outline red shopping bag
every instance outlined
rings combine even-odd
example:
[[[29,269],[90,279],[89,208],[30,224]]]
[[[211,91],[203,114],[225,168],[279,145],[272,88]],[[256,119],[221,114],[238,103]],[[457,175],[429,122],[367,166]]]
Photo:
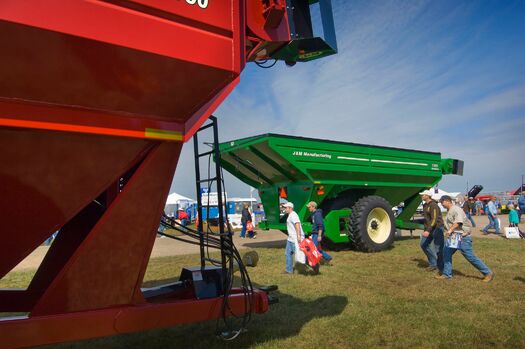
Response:
[[[253,225],[251,221],[248,221],[246,225],[246,228],[247,232],[252,232],[254,228],[253,229]]]
[[[313,268],[319,263],[322,257],[321,253],[319,252],[311,238],[307,238],[303,239],[299,246],[306,256],[308,261],[308,264]]]

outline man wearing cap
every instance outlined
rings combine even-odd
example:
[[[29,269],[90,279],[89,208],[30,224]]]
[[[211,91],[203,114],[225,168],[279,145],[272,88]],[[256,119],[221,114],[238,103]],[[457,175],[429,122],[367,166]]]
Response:
[[[484,275],[483,282],[489,282],[493,280],[494,274],[479,257],[475,256],[472,246],[472,239],[470,235],[472,227],[470,222],[462,209],[454,204],[450,196],[445,195],[440,198],[441,203],[448,211],[445,221],[445,225],[446,229],[445,234],[445,238],[449,238],[454,233],[459,233],[461,237],[460,245],[456,248],[449,247],[445,245],[443,253],[444,263],[444,267],[442,275],[436,275],[436,279],[448,279],[452,278],[452,256],[458,249],[464,257],[476,268]]]
[[[321,254],[323,259],[330,265],[332,260],[331,256],[323,250],[321,248],[319,244],[324,236],[325,228],[323,219],[322,210],[317,208],[317,202],[312,201],[307,204],[308,209],[312,214],[312,229],[311,238],[316,247]]]
[[[439,270],[440,274],[443,270],[443,248],[444,244],[443,231],[443,220],[440,209],[436,201],[432,199],[432,190],[426,190],[420,193],[420,194],[424,203],[423,207],[424,223],[424,231],[421,237],[420,244],[421,248],[426,255],[429,263],[427,270],[432,271]]]
[[[294,210],[294,206],[292,202],[288,202],[283,205],[288,215],[286,223],[287,223],[287,227],[288,237],[285,251],[286,263],[286,268],[285,272],[288,274],[293,274],[293,256],[296,252],[296,247],[304,238],[304,234],[299,217]]]

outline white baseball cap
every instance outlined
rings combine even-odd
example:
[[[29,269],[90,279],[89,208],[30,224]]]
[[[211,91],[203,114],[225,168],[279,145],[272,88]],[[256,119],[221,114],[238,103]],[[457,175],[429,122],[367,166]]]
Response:
[[[434,194],[431,190],[427,189],[428,190],[424,190],[424,191],[419,193],[419,195],[426,195],[432,197],[433,193]]]
[[[283,205],[285,207],[289,207],[293,209],[294,208],[294,204],[292,202],[288,202]]]

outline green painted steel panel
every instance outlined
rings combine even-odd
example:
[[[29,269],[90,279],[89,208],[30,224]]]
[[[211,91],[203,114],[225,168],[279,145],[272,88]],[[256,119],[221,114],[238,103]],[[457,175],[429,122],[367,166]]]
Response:
[[[392,206],[405,202],[405,210],[399,220],[398,226],[405,226],[419,204],[418,192],[436,185],[441,179],[443,174],[462,173],[462,161],[450,159],[442,159],[440,153],[395,148],[273,134],[266,134],[227,142],[219,144],[223,167],[244,182],[259,189],[259,193],[264,206],[269,226],[282,226],[283,222],[280,215],[278,190],[281,186],[287,188],[288,200],[293,202],[302,221],[307,222],[310,215],[305,206],[308,201],[315,201],[324,207],[326,217],[334,210],[351,208],[352,203],[367,195],[379,195],[388,200]],[[338,238],[340,232],[326,232],[332,236],[335,243],[345,239]],[[331,229],[338,225],[339,217],[333,212],[334,221],[329,224]],[[335,201],[339,206],[348,204],[348,207],[332,207]]]

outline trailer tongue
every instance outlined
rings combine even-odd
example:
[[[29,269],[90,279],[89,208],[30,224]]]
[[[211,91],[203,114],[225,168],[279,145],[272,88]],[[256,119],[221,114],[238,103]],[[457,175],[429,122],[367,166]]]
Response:
[[[369,251],[379,251],[388,248],[392,243],[396,227],[403,229],[414,229],[421,226],[410,220],[421,201],[418,193],[438,183],[444,174],[462,174],[463,162],[459,160],[443,159],[439,153],[367,145],[271,134],[266,134],[220,144],[222,167],[244,182],[258,189],[266,215],[265,228],[287,230],[280,206],[283,199],[294,202],[306,232],[312,228],[307,221],[309,213],[305,205],[310,201],[316,201],[325,214],[326,236],[332,243],[354,243],[358,249]],[[405,206],[402,213],[395,218],[391,208],[403,202]]]

